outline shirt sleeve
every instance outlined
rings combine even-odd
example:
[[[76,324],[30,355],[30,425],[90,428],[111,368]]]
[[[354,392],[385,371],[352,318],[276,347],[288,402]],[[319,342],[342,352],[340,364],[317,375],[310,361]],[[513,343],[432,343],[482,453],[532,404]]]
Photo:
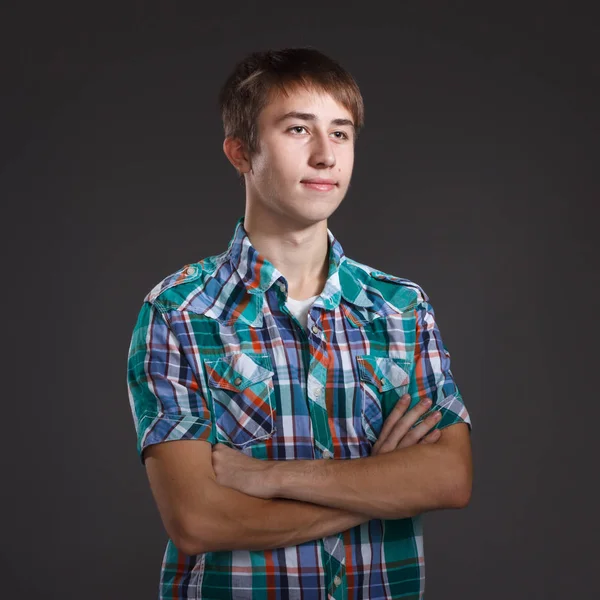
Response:
[[[145,301],[139,313],[133,332],[128,354],[127,381],[129,400],[137,436],[137,449],[141,462],[145,465],[144,449],[151,444],[184,439],[204,440],[214,443],[210,409],[202,393],[194,372],[182,350],[181,345],[161,311],[152,303]]]
[[[471,428],[471,420],[450,368],[450,354],[443,343],[439,329],[435,321],[434,307],[426,300],[420,302],[416,308],[416,336],[414,365],[410,381],[408,392],[411,396],[411,407],[428,396],[433,402],[431,410],[440,410],[442,416],[435,428],[441,429],[453,424],[464,422]]]

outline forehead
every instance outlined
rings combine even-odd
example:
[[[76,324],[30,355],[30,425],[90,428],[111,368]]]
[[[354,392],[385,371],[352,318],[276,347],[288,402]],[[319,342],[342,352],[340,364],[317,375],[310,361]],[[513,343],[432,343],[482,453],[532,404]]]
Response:
[[[268,102],[259,115],[259,120],[266,124],[273,122],[287,113],[292,112],[312,113],[320,120],[328,122],[335,119],[352,119],[351,113],[341,104],[334,99],[329,93],[315,90],[310,90],[301,87],[288,90],[286,95],[278,90],[271,93]]]

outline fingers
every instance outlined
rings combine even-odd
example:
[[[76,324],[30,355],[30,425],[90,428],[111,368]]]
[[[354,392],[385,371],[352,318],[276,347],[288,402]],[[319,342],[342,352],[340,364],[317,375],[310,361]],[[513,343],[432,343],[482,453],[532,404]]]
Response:
[[[410,395],[404,394],[397,402],[389,416],[386,419],[383,425],[381,433],[378,442],[386,438],[392,430],[397,422],[405,413],[410,403]]]
[[[425,398],[406,413],[406,407],[398,409],[396,415],[396,407],[385,423],[378,441],[377,453],[392,451],[395,449],[410,446],[419,442],[427,433],[438,422],[440,413],[437,411],[428,416],[414,428],[412,427],[431,406],[431,398]],[[391,424],[386,433],[385,427],[390,419]],[[410,403],[410,396],[407,402]]]
[[[397,447],[401,448],[416,444],[438,423],[441,417],[440,411],[436,410],[426,417],[421,423],[409,430],[403,438],[399,442]]]
[[[425,444],[438,442],[437,441],[440,439],[441,435],[441,430],[437,429],[436,429],[427,435],[421,440],[417,443]]]
[[[386,441],[390,433],[394,428],[394,427],[399,420],[405,413],[410,403],[410,395],[405,393],[397,402],[392,411],[385,421],[378,439],[373,446],[371,453],[372,456],[380,452],[382,446]]]
[[[395,425],[386,442],[386,446],[391,450],[395,449],[402,441],[402,447],[416,443],[415,436],[408,433],[416,422],[431,406],[431,398],[425,398],[408,411]],[[403,441],[408,434],[408,444]],[[427,431],[432,427],[428,427]]]

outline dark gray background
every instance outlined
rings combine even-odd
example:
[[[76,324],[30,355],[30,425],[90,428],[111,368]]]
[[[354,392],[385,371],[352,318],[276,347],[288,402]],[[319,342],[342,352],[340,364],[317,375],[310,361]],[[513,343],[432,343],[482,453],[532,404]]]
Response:
[[[155,283],[184,264],[224,250],[244,206],[244,193],[221,149],[222,131],[216,101],[218,89],[236,61],[252,50],[311,44],[340,61],[358,80],[366,105],[366,127],[358,144],[351,190],[329,224],[348,256],[420,283],[431,297],[459,386],[472,416],[475,477],[471,506],[461,511],[443,511],[426,515],[427,598],[431,599],[596,598],[599,520],[596,369],[598,285],[597,236],[599,101],[599,30],[589,3],[424,2],[298,3],[202,4],[137,1],[116,3],[15,2],[1,9],[0,195],[3,209],[3,321],[9,329],[3,399],[1,596],[5,598],[155,599],[166,537],[138,456],[125,381],[128,343],[143,297]]]

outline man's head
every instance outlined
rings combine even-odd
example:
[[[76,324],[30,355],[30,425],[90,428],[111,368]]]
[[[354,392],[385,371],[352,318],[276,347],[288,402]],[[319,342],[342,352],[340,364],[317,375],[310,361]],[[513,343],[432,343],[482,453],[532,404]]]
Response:
[[[247,201],[255,206],[307,222],[324,220],[337,208],[348,188],[352,172],[355,142],[364,122],[363,100],[355,80],[338,63],[313,48],[296,48],[252,53],[238,64],[221,89],[219,101],[225,134],[224,151],[246,184]],[[304,182],[316,178],[332,180],[337,184],[330,189],[319,189]]]

